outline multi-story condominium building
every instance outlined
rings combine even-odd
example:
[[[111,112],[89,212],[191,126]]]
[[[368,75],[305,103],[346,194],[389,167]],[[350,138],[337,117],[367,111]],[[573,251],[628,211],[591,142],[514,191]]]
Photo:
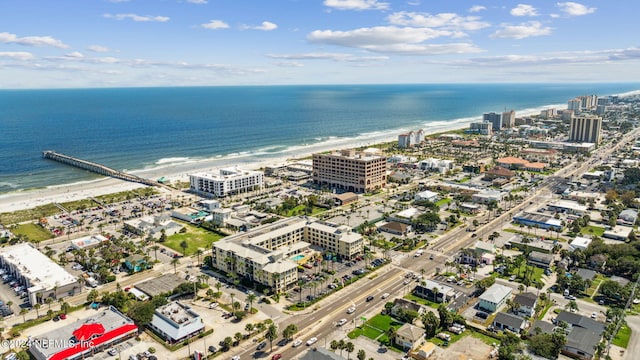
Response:
[[[190,174],[190,189],[196,193],[207,196],[223,197],[239,193],[244,191],[248,191],[262,188],[264,181],[264,177],[263,172],[257,171],[241,170],[237,168],[228,168],[226,169],[221,169],[218,174],[202,173]]]
[[[482,135],[492,135],[492,131],[493,127],[492,123],[487,121],[482,121],[484,122],[474,122],[470,123],[470,129],[472,132],[476,132]]]
[[[313,183],[319,186],[325,186],[351,192],[361,193],[373,191],[386,186],[387,157],[381,155],[365,153],[356,153],[355,150],[342,150],[344,151],[328,154],[313,154]]]
[[[570,122],[569,141],[571,142],[594,143],[598,145],[601,139],[602,119],[603,118],[595,116],[573,116]]]
[[[424,141],[425,136],[424,131],[422,129],[415,131],[411,131],[407,133],[398,135],[398,148],[406,148],[415,146],[419,144]]]
[[[513,110],[509,110],[511,111],[506,111],[502,113],[502,123],[503,127],[508,128],[513,128],[515,125],[515,111]]]
[[[248,278],[261,284],[272,288],[274,292],[279,292],[290,288],[296,285],[298,280],[298,273],[297,268],[301,262],[308,260],[312,254],[311,245],[319,247],[342,258],[351,259],[363,253],[364,249],[362,235],[352,231],[348,226],[328,223],[309,217],[295,217],[280,220],[274,223],[257,227],[245,233],[241,233],[223,238],[213,244],[212,259],[213,266],[230,274]]]
[[[577,98],[575,98],[568,101],[568,105],[567,110],[572,110],[575,112],[580,112],[582,107],[582,103],[581,99]]]
[[[490,112],[492,113],[487,113],[483,114],[483,121],[487,121],[491,123],[492,123],[492,128],[494,131],[498,131],[503,127],[502,124],[502,115],[494,112]]]

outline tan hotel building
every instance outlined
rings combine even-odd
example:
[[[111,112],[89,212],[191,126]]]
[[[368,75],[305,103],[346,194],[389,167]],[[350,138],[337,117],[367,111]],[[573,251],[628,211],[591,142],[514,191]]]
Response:
[[[364,153],[356,153],[355,150],[343,150],[343,151],[327,154],[313,154],[313,181],[315,185],[343,190],[349,192],[364,193],[374,191],[386,186],[387,157],[379,155]]]
[[[235,274],[241,277],[248,277],[259,283],[272,288],[278,292],[288,289],[297,284],[298,278],[297,266],[313,254],[309,246],[313,245],[344,258],[351,259],[363,253],[364,248],[362,236],[354,232],[347,226],[324,222],[314,218],[301,216],[283,219],[273,223],[254,228],[247,232],[226,237],[214,243],[212,250],[212,263],[214,267],[230,274]]]

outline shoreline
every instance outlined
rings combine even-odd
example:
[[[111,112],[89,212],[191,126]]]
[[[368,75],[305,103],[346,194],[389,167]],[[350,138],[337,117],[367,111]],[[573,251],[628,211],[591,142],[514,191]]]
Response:
[[[483,119],[481,115],[462,118],[425,122],[410,129],[400,128],[389,131],[374,131],[349,138],[332,138],[314,144],[289,146],[286,150],[276,153],[268,153],[260,151],[228,155],[202,159],[195,159],[186,157],[162,158],[157,161],[156,166],[129,171],[129,173],[153,180],[163,177],[172,182],[189,180],[189,174],[200,172],[215,171],[222,168],[235,166],[251,170],[257,170],[264,167],[284,164],[293,160],[310,156],[314,153],[353,148],[368,147],[396,141],[399,134],[412,130],[424,129],[426,136],[469,128],[469,123]],[[51,203],[61,203],[140,188],[144,185],[111,178],[102,178],[67,184],[54,185],[43,188],[16,191],[0,194],[0,213],[24,210]],[[545,109],[562,107],[566,104],[550,104],[536,107],[515,110],[520,117],[536,115]],[[640,94],[640,89],[620,94],[619,96],[632,96]]]

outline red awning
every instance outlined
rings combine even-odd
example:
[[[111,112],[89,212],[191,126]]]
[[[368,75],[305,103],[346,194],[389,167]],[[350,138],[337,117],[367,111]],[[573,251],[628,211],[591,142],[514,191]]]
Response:
[[[89,340],[94,336],[98,336],[104,334],[105,330],[103,325],[98,323],[93,323],[91,324],[84,324],[73,332],[75,338],[80,341],[84,341]]]
[[[137,332],[139,328],[134,324],[126,324],[109,332],[93,340],[79,343],[72,347],[63,350],[51,356],[48,360],[64,360],[75,356],[87,350],[91,347],[96,347],[107,343],[120,337],[128,334]],[[74,334],[83,327],[86,325],[81,326]],[[88,324],[92,326],[96,324]],[[102,332],[104,332],[104,328],[102,328]]]

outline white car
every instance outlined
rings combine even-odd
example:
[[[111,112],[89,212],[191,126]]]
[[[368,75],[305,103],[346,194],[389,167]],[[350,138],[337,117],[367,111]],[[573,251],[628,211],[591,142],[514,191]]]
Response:
[[[342,326],[347,323],[347,319],[343,319],[345,318],[341,319],[337,322],[336,326],[337,325],[338,326]]]
[[[351,314],[355,312],[356,311],[356,307],[354,306],[352,306],[348,308],[346,312],[348,313],[346,314]]]
[[[306,345],[309,346],[313,345],[318,339],[315,337],[313,337],[308,340],[307,339]]]
[[[240,360],[240,356],[238,355],[236,355],[232,357],[231,360]]]
[[[380,296],[382,297],[380,298],[385,299],[391,295],[389,293],[385,293]]]
[[[209,309],[214,309],[218,307],[218,303],[217,302],[213,302],[209,304]]]
[[[302,340],[298,339],[296,340],[292,343],[292,347],[296,347],[301,345],[302,344]]]
[[[597,317],[597,312],[593,312],[591,315],[592,320],[593,319],[596,319]]]

